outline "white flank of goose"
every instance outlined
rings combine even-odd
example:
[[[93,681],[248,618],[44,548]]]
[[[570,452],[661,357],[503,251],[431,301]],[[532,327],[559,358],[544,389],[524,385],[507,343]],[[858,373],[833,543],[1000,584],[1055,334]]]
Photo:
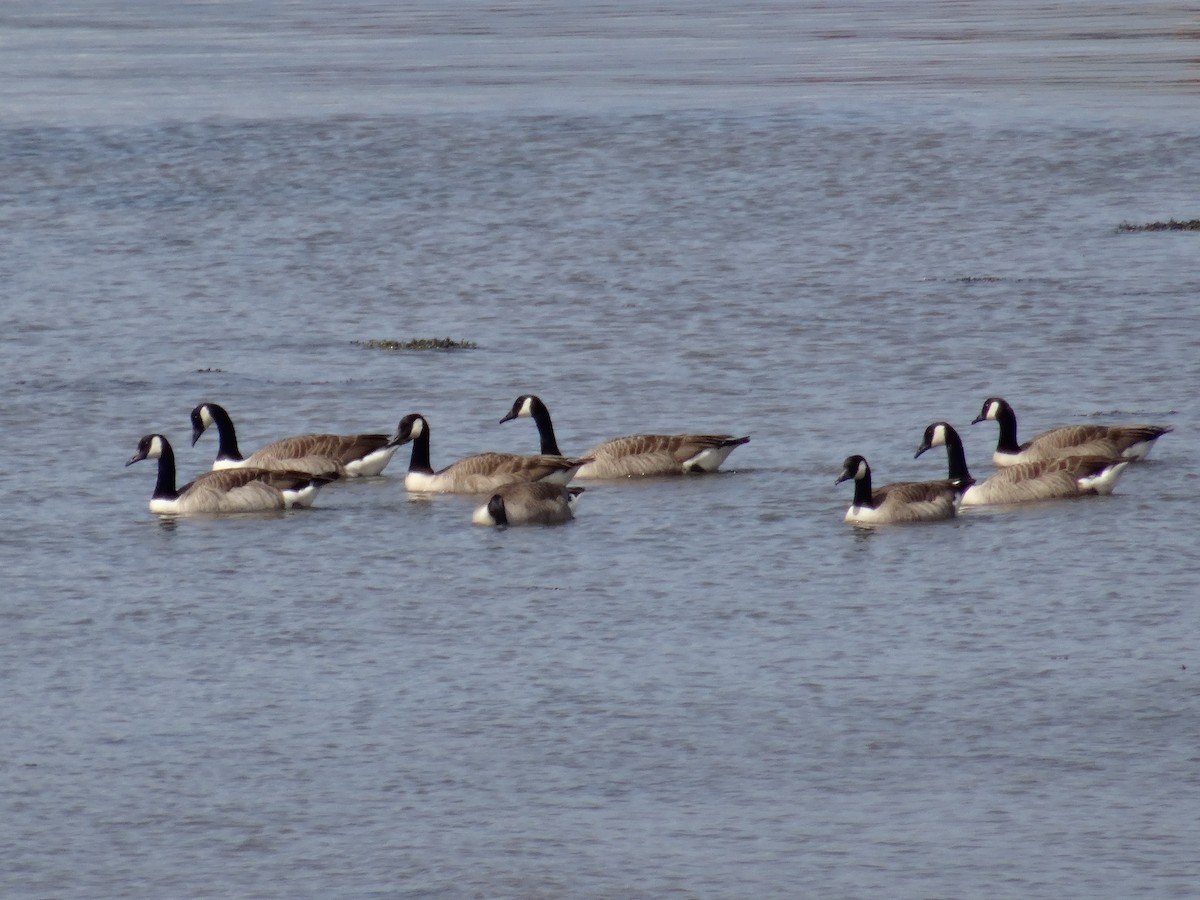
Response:
[[[581,479],[605,479],[642,476],[658,476],[716,472],[735,448],[750,441],[750,436],[736,437],[726,434],[686,434],[641,434],[612,438],[594,446],[582,455],[592,460],[579,470],[577,477]],[[501,424],[519,417],[531,417],[537,425],[543,454],[560,454],[548,408],[536,395],[521,395],[514,403],[509,413],[500,420]]]
[[[387,434],[369,433],[344,435],[320,433],[304,434],[282,438],[265,445],[246,458],[239,450],[235,428],[231,418],[224,408],[214,403],[202,403],[191,411],[191,420],[193,428],[192,445],[196,443],[207,428],[215,425],[218,432],[218,450],[212,468],[216,470],[249,467],[351,477],[362,477],[380,475],[398,449]]]
[[[1124,456],[1136,460],[1145,459],[1158,438],[1174,430],[1172,426],[1147,424],[1114,425],[1086,424],[1059,426],[1040,433],[1024,443],[1018,443],[1016,414],[1010,404],[1002,398],[991,397],[984,401],[980,414],[973,420],[972,425],[987,420],[995,420],[999,426],[998,442],[992,459],[997,466],[1006,466],[1063,455],[1090,456],[1113,458]]]
[[[834,484],[854,479],[855,489],[853,501],[845,516],[845,521],[865,525],[934,521],[955,517],[961,490],[960,486],[950,480],[915,482],[897,482],[873,489],[871,471],[866,459],[860,455],[852,455],[844,460],[843,471]]]
[[[560,455],[524,455],[496,452],[486,452],[465,457],[435,472],[430,463],[430,430],[427,420],[420,414],[409,414],[401,420],[392,441],[398,446],[411,441],[413,445],[409,468],[405,478],[405,486],[409,491],[422,492],[481,494],[493,491],[505,484],[516,481],[534,482],[543,481],[565,485],[588,460],[580,458],[567,458]]]
[[[979,483],[970,475],[960,434],[947,422],[936,422],[926,428],[922,442],[914,455],[918,457],[931,448],[944,445],[947,451],[949,478],[965,486],[961,506],[970,506],[1027,502],[1069,498],[1094,494],[1109,494],[1131,459],[1122,457],[1088,456],[1061,456],[1038,459],[1001,468]]]
[[[574,508],[580,494],[585,490],[581,487],[570,487],[542,481],[538,482],[516,482],[501,486],[489,497],[488,501],[474,511],[472,520],[475,524],[502,527],[512,525],[550,525],[564,523],[574,518]]]
[[[318,489],[331,480],[328,476],[250,468],[243,468],[205,472],[177,490],[174,452],[168,440],[162,434],[149,434],[140,439],[136,454],[126,462],[127,466],[144,459],[158,459],[158,474],[155,489],[149,504],[150,512],[173,514],[254,512],[311,506]]]

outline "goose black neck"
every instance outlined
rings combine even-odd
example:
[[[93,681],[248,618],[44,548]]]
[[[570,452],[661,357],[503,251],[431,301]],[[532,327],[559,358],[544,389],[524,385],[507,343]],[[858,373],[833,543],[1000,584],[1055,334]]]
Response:
[[[158,459],[158,470],[156,484],[152,499],[172,500],[177,498],[175,460],[173,449],[166,440],[160,438],[160,455]]]
[[[996,420],[999,426],[999,434],[997,448],[998,452],[1015,453],[1021,449],[1017,439],[1017,422],[1015,413],[1011,407],[1003,406],[997,411]]]
[[[231,418],[223,407],[210,403],[209,412],[217,428],[219,439],[218,454],[216,458],[233,461],[240,461],[244,458],[241,453],[238,445],[235,427]]]
[[[531,413],[539,433],[541,445],[541,454],[546,455],[562,456],[558,446],[550,414],[544,403],[538,402],[534,404]]]
[[[956,481],[971,481],[962,441],[956,430],[946,424],[943,428],[948,461],[949,479]]]
[[[854,506],[859,507],[874,508],[875,506],[872,495],[872,479],[870,470],[868,469],[861,478],[854,479],[855,489],[853,503]]]
[[[430,458],[430,442],[429,427],[427,422],[423,422],[420,429],[420,433],[412,439],[412,450],[410,460],[409,471],[422,474],[433,474]]]
[[[494,522],[498,526],[506,526],[508,522],[504,501],[502,495],[496,494],[491,497],[487,505],[488,512]]]

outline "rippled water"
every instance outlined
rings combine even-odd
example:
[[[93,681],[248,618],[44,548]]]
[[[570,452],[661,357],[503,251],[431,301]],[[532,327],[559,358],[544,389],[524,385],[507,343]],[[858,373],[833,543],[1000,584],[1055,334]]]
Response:
[[[1118,226],[1200,216],[1195,26],[1181,6],[1005,3],[603,7],[256,4],[14,4],[0,12],[0,132],[1,450],[7,465],[3,563],[1,889],[5,896],[969,897],[1190,896],[1196,883],[1197,570],[1191,509],[1200,373],[1196,232],[1124,232]],[[521,392],[545,398],[568,453],[631,430],[750,432],[719,477],[589,485],[572,525],[494,532],[469,525],[470,500],[406,496],[399,456],[384,477],[327,488],[311,512],[163,522],[148,514],[151,463],[122,468],[141,434],[159,429],[173,438],[185,478],[210,464],[214,439],[189,447],[188,410],[205,398],[229,407],[246,448],[297,430],[388,431],[408,411],[430,417],[435,465],[481,449],[534,450],[530,421],[496,424]],[[967,424],[992,393],[1013,401],[1026,434],[1059,422],[1151,420],[1176,428],[1110,498],[973,512],[949,523],[861,532],[841,522],[851,490],[833,483],[846,454],[864,452],[881,481],[941,476],[940,456],[911,457],[925,424],[945,417],[961,427],[974,468],[984,473],[995,426]],[[373,352],[353,342],[447,335],[479,346],[462,352]]]

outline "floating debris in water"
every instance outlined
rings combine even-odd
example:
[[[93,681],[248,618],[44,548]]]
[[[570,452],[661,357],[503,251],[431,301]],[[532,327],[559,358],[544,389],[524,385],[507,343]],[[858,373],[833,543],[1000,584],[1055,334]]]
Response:
[[[1121,232],[1166,231],[1200,231],[1200,219],[1181,221],[1172,219],[1165,222],[1156,222],[1141,224],[1136,224],[1124,222],[1119,225],[1117,230]]]
[[[195,370],[198,373],[223,373],[225,370],[218,368],[199,368]]]
[[[414,338],[404,341],[397,340],[377,339],[362,341],[354,340],[351,344],[369,349],[396,350],[446,350],[477,349],[477,344],[472,341],[460,341],[448,338]]]

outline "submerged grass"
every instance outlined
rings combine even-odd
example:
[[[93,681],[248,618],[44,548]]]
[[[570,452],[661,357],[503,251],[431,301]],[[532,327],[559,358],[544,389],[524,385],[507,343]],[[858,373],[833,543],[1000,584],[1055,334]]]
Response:
[[[1165,222],[1155,222],[1138,224],[1123,222],[1118,227],[1118,232],[1170,231],[1200,231],[1200,219],[1186,220],[1179,221],[1172,219]]]
[[[352,342],[353,345],[369,349],[377,349],[393,351],[404,350],[448,350],[477,349],[477,344],[472,341],[461,341],[447,338],[411,338],[407,340],[375,339],[362,341],[356,340]]]

